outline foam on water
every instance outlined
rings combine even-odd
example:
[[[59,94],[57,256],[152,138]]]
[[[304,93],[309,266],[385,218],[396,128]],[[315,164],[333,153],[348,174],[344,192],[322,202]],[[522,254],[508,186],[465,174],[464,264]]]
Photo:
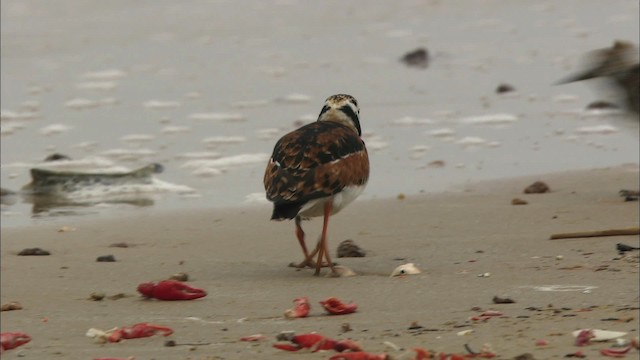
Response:
[[[32,111],[21,111],[17,112],[8,110],[0,110],[0,121],[13,120],[28,120],[35,119],[40,117],[39,113]]]
[[[613,134],[619,132],[619,128],[606,124],[601,125],[587,126],[580,127],[575,129],[575,132],[579,134],[588,135],[594,134],[603,135]]]
[[[233,144],[242,143],[247,141],[246,137],[240,136],[216,136],[212,137],[209,137],[202,140],[202,142],[208,145],[213,146],[225,144]]]
[[[182,103],[178,101],[168,101],[154,100],[150,100],[143,103],[143,107],[150,109],[158,110],[171,109],[181,107]]]
[[[417,118],[409,116],[405,116],[400,118],[392,120],[392,124],[394,125],[401,126],[419,126],[430,125],[436,123],[434,120],[423,118]]]
[[[160,132],[164,134],[173,134],[190,132],[191,128],[186,126],[182,126],[168,125],[159,130],[161,131]]]
[[[479,125],[501,125],[510,124],[518,120],[518,116],[511,114],[501,113],[503,114],[498,114],[475,116],[463,118],[459,121],[464,124]]]
[[[201,168],[222,168],[226,169],[249,164],[260,163],[266,163],[270,155],[266,153],[251,153],[249,154],[242,154],[218,158],[219,159],[200,159],[188,161],[181,166],[185,168],[192,168],[196,169]]]
[[[480,137],[468,136],[462,138],[455,141],[455,144],[457,144],[461,145],[466,148],[469,147],[485,145],[487,142],[487,140]]]
[[[86,90],[92,90],[109,91],[115,89],[118,85],[116,82],[112,81],[94,81],[90,82],[82,82],[77,84],[76,87],[77,89]]]
[[[83,78],[93,80],[115,80],[124,78],[127,75],[125,71],[117,69],[108,69],[106,70],[96,71],[84,73],[82,76]]]
[[[64,124],[53,124],[46,126],[39,129],[40,134],[47,136],[60,134],[64,133],[72,129],[72,127]]]
[[[217,152],[188,152],[190,153],[185,153],[176,155],[177,160],[178,159],[217,159],[221,157],[221,154]]]
[[[288,103],[296,104],[299,103],[306,103],[310,102],[313,98],[311,96],[299,93],[293,93],[277,98],[276,100],[277,102]]]
[[[239,101],[233,102],[232,101],[231,106],[235,108],[254,108],[263,107],[268,105],[271,103],[267,100],[255,100],[253,101]]]
[[[121,161],[141,160],[141,159],[150,157],[154,156],[158,153],[150,149],[141,148],[143,149],[112,149],[102,152],[101,155]]]
[[[455,136],[456,133],[454,129],[448,128],[439,128],[441,129],[436,129],[428,131],[425,133],[433,137],[451,137]]]
[[[247,119],[244,115],[236,113],[217,113],[213,112],[211,113],[195,113],[188,116],[188,119],[193,120],[199,120],[220,121],[233,122],[244,121]]]
[[[131,135],[126,135],[121,137],[120,139],[122,142],[129,143],[141,143],[153,141],[156,137],[154,135],[144,134],[129,134]]]

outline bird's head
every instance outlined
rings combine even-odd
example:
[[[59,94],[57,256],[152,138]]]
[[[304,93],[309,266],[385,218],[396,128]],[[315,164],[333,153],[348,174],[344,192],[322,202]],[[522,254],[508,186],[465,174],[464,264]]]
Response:
[[[318,118],[318,121],[334,121],[340,123],[349,127],[356,131],[359,136],[361,135],[361,129],[359,119],[359,108],[356,100],[353,96],[344,94],[336,94],[327,98]]]

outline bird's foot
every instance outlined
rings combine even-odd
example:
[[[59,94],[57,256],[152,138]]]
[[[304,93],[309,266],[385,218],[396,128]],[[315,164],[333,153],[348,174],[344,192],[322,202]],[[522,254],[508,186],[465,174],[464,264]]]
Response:
[[[316,262],[312,260],[308,259],[309,260],[303,260],[302,262],[298,263],[293,262],[289,264],[289,267],[292,267],[300,269],[307,268],[316,268]],[[331,265],[326,262],[322,262],[321,267],[332,267]],[[337,265],[336,263],[332,263],[333,266]]]

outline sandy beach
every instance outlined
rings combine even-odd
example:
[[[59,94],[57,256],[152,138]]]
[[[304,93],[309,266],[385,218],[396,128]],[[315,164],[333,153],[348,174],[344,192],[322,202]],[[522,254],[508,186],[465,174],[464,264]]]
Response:
[[[270,207],[264,206],[164,213],[132,218],[76,219],[61,233],[59,224],[2,228],[1,256],[2,264],[1,302],[18,301],[25,309],[1,312],[1,332],[20,331],[31,335],[32,342],[2,354],[6,359],[84,359],[110,357],[145,359],[328,359],[335,352],[306,352],[288,353],[272,347],[279,332],[291,330],[298,334],[314,332],[336,339],[352,338],[372,353],[387,353],[397,359],[413,359],[412,349],[418,347],[449,353],[465,353],[464,343],[477,351],[488,343],[501,360],[530,352],[535,359],[557,359],[581,349],[590,359],[612,343],[576,347],[571,332],[584,327],[627,332],[626,339],[638,337],[638,251],[618,255],[616,242],[638,246],[638,236],[622,236],[548,240],[555,233],[638,227],[638,202],[625,202],[616,192],[639,185],[637,165],[625,166],[486,182],[467,186],[464,191],[386,199],[358,201],[330,220],[330,248],[349,237],[368,252],[366,257],[335,259],[356,272],[359,276],[340,278],[314,277],[311,270],[296,271],[286,265],[302,257],[293,233],[293,222],[269,222]],[[142,299],[135,291],[138,283],[161,280],[181,271],[190,275],[189,284],[207,290],[208,296],[198,300],[175,302]],[[168,338],[158,336],[99,345],[84,335],[89,328],[108,329],[145,321],[170,327],[176,332]],[[328,316],[317,302],[331,296],[358,303],[356,314]],[[285,319],[282,312],[292,307],[293,298],[308,296],[312,307],[308,318]],[[404,277],[388,277],[397,265],[414,262],[423,273]],[[537,179],[546,182],[552,191],[545,194],[522,194],[523,189]],[[50,256],[16,256],[20,250],[36,246],[51,252]],[[505,315],[483,321],[468,320],[486,310],[498,310]],[[309,239],[316,238],[322,222],[316,220],[304,223]],[[109,295],[126,294],[122,299],[87,300],[95,290]],[[252,343],[239,341],[242,336],[262,333],[267,339]],[[514,304],[493,304],[493,296],[512,298]],[[114,254],[116,262],[95,262],[98,256]],[[203,344],[164,347],[167,338],[179,344]],[[513,197],[529,202],[525,205],[510,205]],[[109,245],[125,241],[129,248],[114,248]],[[548,346],[536,346],[535,340],[547,340]],[[408,329],[414,321],[423,328]],[[457,333],[472,330],[464,337]],[[344,323],[352,330],[343,332]]]

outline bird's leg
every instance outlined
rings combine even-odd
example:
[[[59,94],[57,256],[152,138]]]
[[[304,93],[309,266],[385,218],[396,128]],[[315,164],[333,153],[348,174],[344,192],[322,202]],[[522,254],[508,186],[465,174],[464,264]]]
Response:
[[[305,234],[301,226],[301,217],[296,215],[295,220],[296,229],[295,233],[298,240],[302,249],[304,255],[304,259],[301,263],[297,264],[293,263],[290,264],[291,267],[303,268],[309,266],[313,266],[313,263],[311,259],[317,251],[316,248],[311,256],[307,249],[305,241]]]
[[[316,269],[314,275],[318,276],[324,260],[326,258],[328,266],[330,267],[332,274],[336,273],[332,262],[329,254],[327,242],[327,230],[329,218],[331,214],[332,205],[332,201],[326,201],[324,205],[324,213],[323,226],[321,238],[318,247],[318,257],[316,263]]]

